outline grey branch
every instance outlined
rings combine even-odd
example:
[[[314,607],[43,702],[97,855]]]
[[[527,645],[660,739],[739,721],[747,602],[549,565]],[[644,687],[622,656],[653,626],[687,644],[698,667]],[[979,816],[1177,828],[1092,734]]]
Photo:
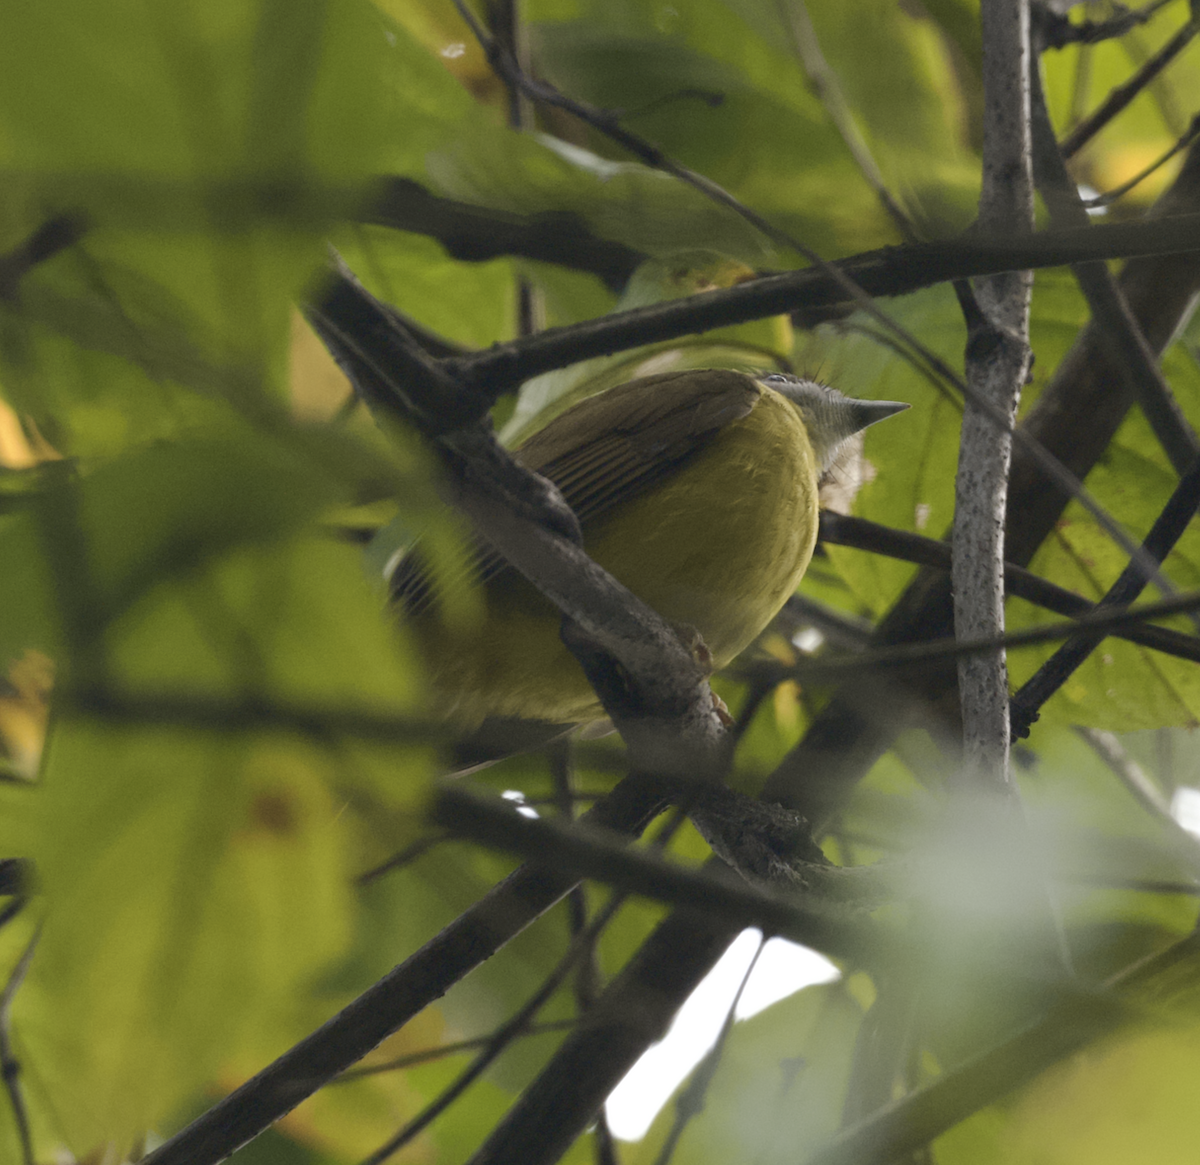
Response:
[[[990,234],[1023,236],[1033,232],[1033,207],[1029,81],[1030,53],[1028,0],[986,0],[982,7],[984,106],[983,183],[978,227]],[[964,412],[956,487],[952,574],[956,636],[978,638],[1002,634],[1004,626],[1004,519],[1012,441],[969,399]],[[1009,272],[979,281],[973,302],[961,291],[968,328],[966,367],[968,383],[1008,418],[1011,427],[1031,360],[1028,338],[1032,272]],[[959,660],[958,673],[963,724],[964,774],[993,791],[1009,789],[1008,762],[1009,740],[1007,670],[1003,651]]]

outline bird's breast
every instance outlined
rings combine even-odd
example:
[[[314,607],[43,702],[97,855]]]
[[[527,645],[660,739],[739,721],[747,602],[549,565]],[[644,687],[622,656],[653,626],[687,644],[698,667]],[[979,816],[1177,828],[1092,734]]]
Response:
[[[726,425],[707,447],[645,495],[623,504],[584,531],[586,549],[599,563],[669,621],[695,627],[702,635],[718,667],[724,666],[756,637],[795,589],[811,558],[817,531],[817,471],[813,451],[800,414],[785,397],[766,388],[748,415]]]

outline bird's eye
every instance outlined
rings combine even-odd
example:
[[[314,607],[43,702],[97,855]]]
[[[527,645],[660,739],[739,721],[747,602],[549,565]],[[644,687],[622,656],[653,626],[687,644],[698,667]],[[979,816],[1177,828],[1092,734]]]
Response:
[[[761,379],[766,383],[770,383],[787,384],[792,382],[792,378],[784,374],[776,373],[765,375]]]

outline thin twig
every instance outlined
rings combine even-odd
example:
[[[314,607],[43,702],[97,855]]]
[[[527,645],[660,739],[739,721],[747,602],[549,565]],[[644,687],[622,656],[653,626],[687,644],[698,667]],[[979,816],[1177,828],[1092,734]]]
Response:
[[[1075,731],[1104,762],[1140,805],[1163,826],[1171,840],[1173,850],[1193,876],[1200,877],[1200,839],[1183,827],[1171,813],[1170,806],[1157,786],[1137,763],[1128,754],[1114,733],[1086,727],[1076,727]]]
[[[352,1068],[347,1070],[330,1082],[331,1086],[363,1078],[402,1070],[462,1052],[485,1047],[495,1041],[497,1032],[493,1031],[487,1035],[460,1040],[400,1056],[385,1062]],[[555,1033],[571,1029],[577,1022],[576,1018],[529,1025],[520,1035],[524,1037]]]
[[[729,1005],[715,1043],[701,1059],[693,1071],[692,1078],[678,1096],[675,1103],[675,1113],[671,1128],[655,1160],[655,1165],[668,1165],[687,1125],[702,1113],[706,1105],[707,1095],[720,1064],[729,1036],[732,1031],[738,1006],[768,939],[762,933],[758,946],[743,975],[733,998]]]
[[[963,400],[960,394],[939,375],[937,371],[923,363],[918,356],[897,342],[895,338],[877,328],[851,319],[841,326],[846,334],[857,334],[867,337],[874,343],[890,350],[901,360],[907,364],[931,386],[934,391],[958,413],[963,412]]]
[[[1031,10],[1047,48],[1060,49],[1070,44],[1091,45],[1123,36],[1132,29],[1146,23],[1172,0],[1154,0],[1140,9],[1130,10],[1119,4],[1114,4],[1117,13],[1108,19],[1098,21],[1086,19],[1076,24],[1066,14],[1055,11],[1043,0],[1034,0]]]
[[[1146,585],[1146,577],[1140,558],[1150,557],[1161,563],[1185,531],[1200,504],[1200,456],[1183,477],[1146,537],[1139,558],[1128,565],[1098,605],[1097,612],[1124,609],[1137,598]],[[1103,639],[1103,633],[1090,632],[1071,637],[1038,670],[1011,699],[1013,732],[1020,738],[1028,735],[1029,726],[1037,720],[1039,708],[1059,689]]]
[[[1100,609],[1077,620],[1049,624],[976,640],[956,640],[950,637],[880,648],[858,654],[801,659],[782,673],[801,682],[817,683],[882,668],[897,669],[923,668],[965,655],[980,654],[1042,644],[1070,638],[1077,635],[1109,634],[1147,620],[1200,611],[1200,591],[1192,591],[1134,608],[1127,608],[1111,614]],[[743,668],[747,676],[759,671],[777,675],[778,664],[752,665]]]
[[[486,8],[488,29],[492,38],[517,65],[522,73],[529,73],[529,48],[527,31],[520,15],[519,0],[490,0]],[[535,333],[545,326],[545,308],[543,294],[525,272],[518,270],[514,274],[516,297],[516,336],[527,336]],[[533,106],[519,88],[505,80],[508,96],[508,124],[514,131],[521,132],[529,127],[533,119]]]
[[[1188,146],[1200,136],[1200,113],[1193,117],[1188,129],[1170,148],[1136,175],[1120,185],[1101,194],[1083,200],[1082,205],[1088,209],[1096,209],[1109,206],[1153,174]]]
[[[510,1020],[499,1028],[469,1067],[433,1101],[382,1146],[362,1161],[361,1165],[380,1165],[407,1144],[453,1103],[528,1027],[535,1015],[549,1000],[579,960],[591,947],[597,937],[623,903],[624,895],[614,894],[585,931],[576,936],[564,956],[538,989]]]
[[[436,846],[450,840],[450,834],[435,834],[418,838],[383,862],[359,875],[355,880],[357,886],[366,886],[383,876],[408,865]]]
[[[21,1145],[23,1165],[35,1165],[35,1160],[28,1114],[20,1084],[20,1065],[12,1048],[11,1029],[11,1008],[15,997],[28,971],[41,931],[39,926],[30,939],[0,994],[0,1071],[9,1100]]]
[[[862,549],[874,554],[948,571],[951,563],[951,549],[946,542],[877,524],[861,518],[821,511],[820,541]],[[1058,614],[1079,617],[1096,610],[1095,603],[1032,572],[1011,563],[1005,563],[1005,592],[1010,597],[1018,597]],[[1145,625],[1113,630],[1115,636],[1179,658],[1200,662],[1200,638],[1157,626]],[[853,645],[861,650],[866,642],[859,642]],[[869,635],[869,627],[860,632],[862,636]],[[850,643],[843,641],[839,646],[848,647]]]
[[[1194,17],[1188,21],[1178,32],[1125,83],[1115,88],[1093,114],[1086,118],[1067,135],[1060,144],[1063,157],[1069,159],[1114,118],[1128,106],[1133,100],[1190,42],[1200,28]]]
[[[795,251],[816,264],[824,262],[811,250],[737,199],[717,183],[675,161],[647,140],[623,127],[618,112],[600,109],[568,96],[546,82],[529,77],[497,41],[487,34],[464,0],[453,0],[456,8],[485,52],[492,68],[501,79],[517,87],[533,101],[563,110],[603,133],[647,166],[670,174],[736,214],[776,244]]]
[[[1163,71],[1147,86],[1146,93],[1155,105],[1166,130],[1176,137],[1184,132],[1187,120],[1168,75]],[[1135,68],[1140,68],[1150,59],[1153,50],[1141,30],[1135,29],[1119,41],[1119,47],[1127,56]],[[1194,0],[1187,0],[1188,8],[1194,22],[1200,10]]]
[[[821,103],[863,177],[875,192],[882,206],[905,241],[916,242],[917,235],[912,222],[888,189],[884,178],[855,120],[836,73],[825,58],[804,0],[778,0],[782,18],[790,35],[793,51],[803,67],[811,89]]]
[[[1071,269],[1084,294],[1110,358],[1133,391],[1145,415],[1177,473],[1182,475],[1200,451],[1200,442],[1179,407],[1149,345],[1107,265],[1100,262],[1074,264]],[[1038,69],[1032,75],[1032,98],[1034,158],[1038,185],[1056,227],[1084,227],[1090,220],[1057,145],[1044,96]]]
[[[553,801],[557,808],[559,817],[565,822],[573,822],[575,818],[574,776],[571,755],[572,745],[569,737],[562,737],[548,745],[546,750],[554,793]],[[585,1014],[595,1001],[600,973],[594,946],[580,961],[574,981],[575,1000],[579,1015]],[[567,900],[571,938],[575,938],[588,927],[588,912],[586,888],[581,882],[571,892]]]

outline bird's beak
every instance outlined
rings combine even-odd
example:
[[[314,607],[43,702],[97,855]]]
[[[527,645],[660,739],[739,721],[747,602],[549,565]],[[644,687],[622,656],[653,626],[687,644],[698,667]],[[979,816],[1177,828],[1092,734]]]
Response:
[[[910,404],[904,402],[861,400],[853,400],[856,430],[860,430],[910,408]]]

